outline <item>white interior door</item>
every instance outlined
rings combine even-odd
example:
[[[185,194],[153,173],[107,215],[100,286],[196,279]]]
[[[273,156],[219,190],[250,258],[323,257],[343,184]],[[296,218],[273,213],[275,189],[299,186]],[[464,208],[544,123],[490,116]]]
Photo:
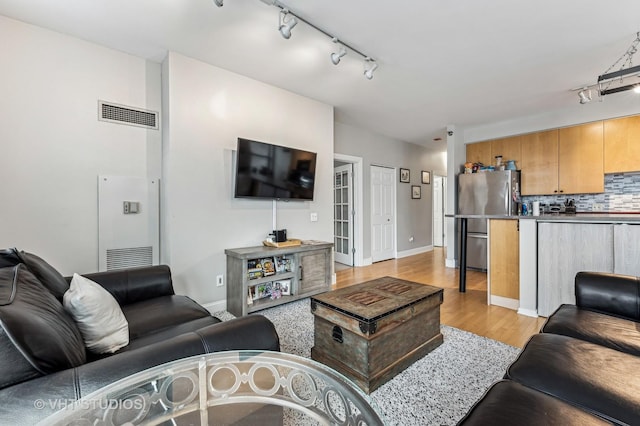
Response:
[[[395,230],[396,225],[395,208],[395,181],[396,171],[392,168],[377,166],[371,166],[371,203],[372,221],[371,248],[372,262],[375,262],[395,258],[396,243]]]
[[[351,266],[354,264],[353,247],[353,194],[352,173],[353,164],[347,164],[334,168],[334,261]]]
[[[445,207],[444,198],[444,177],[435,175],[433,179],[433,246],[442,247],[445,241],[444,234],[444,205]]]

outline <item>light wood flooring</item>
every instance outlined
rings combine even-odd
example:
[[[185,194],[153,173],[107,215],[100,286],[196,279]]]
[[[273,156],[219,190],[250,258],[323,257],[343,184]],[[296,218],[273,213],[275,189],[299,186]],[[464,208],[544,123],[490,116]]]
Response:
[[[535,318],[519,315],[513,310],[487,304],[487,286],[486,273],[467,270],[467,288],[465,293],[458,292],[458,269],[445,267],[445,249],[435,247],[433,251],[400,259],[379,262],[369,266],[345,269],[336,272],[336,284],[334,288],[340,288],[377,278],[384,276],[390,276],[421,283],[433,285],[444,289],[444,301],[441,307],[441,323],[509,344],[521,348],[533,334],[537,333],[544,322],[545,318]]]

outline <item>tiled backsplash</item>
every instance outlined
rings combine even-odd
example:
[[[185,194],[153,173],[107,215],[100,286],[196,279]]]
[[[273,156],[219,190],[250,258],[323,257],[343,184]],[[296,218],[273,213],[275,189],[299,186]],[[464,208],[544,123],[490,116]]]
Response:
[[[562,204],[568,199],[574,199],[577,212],[640,212],[640,172],[633,173],[613,174],[605,174],[604,188],[605,192],[600,194],[584,194],[562,195],[534,196],[522,196],[523,202],[527,202],[539,201],[543,204],[559,203]]]

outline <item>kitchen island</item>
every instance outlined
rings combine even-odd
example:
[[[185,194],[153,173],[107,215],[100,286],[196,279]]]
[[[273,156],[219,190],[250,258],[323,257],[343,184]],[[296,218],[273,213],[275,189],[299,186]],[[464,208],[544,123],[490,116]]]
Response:
[[[640,221],[640,214],[577,213],[572,215],[558,214],[535,216],[479,215],[446,215],[460,221],[463,232],[465,220],[472,218],[498,222],[508,225],[507,221],[517,221],[515,225],[516,233],[511,236],[516,239],[515,246],[503,251],[499,258],[495,257],[496,248],[505,245],[502,239],[498,241],[488,252],[487,299],[489,303],[516,309],[522,314],[530,316],[549,316],[561,303],[574,303],[573,280],[575,273],[582,270],[617,273],[631,275],[640,275]],[[462,251],[466,238],[461,231],[460,275],[460,291],[464,291],[466,269],[463,261],[466,256]],[[515,271],[516,275],[510,284],[513,288],[504,291],[492,285],[492,278],[503,280]],[[493,236],[489,232],[489,248]],[[492,269],[492,250],[494,255]],[[504,294],[516,296],[504,297]]]

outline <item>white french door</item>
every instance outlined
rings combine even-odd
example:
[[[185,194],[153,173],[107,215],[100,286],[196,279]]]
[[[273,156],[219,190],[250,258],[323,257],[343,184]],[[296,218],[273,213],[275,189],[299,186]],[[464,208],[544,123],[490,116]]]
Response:
[[[353,186],[352,182],[353,170],[353,164],[347,164],[334,168],[334,260],[345,265],[353,266],[354,262],[353,249]]]
[[[396,254],[396,223],[395,211],[396,207],[395,198],[395,184],[396,170],[392,168],[377,166],[371,166],[371,220],[372,226],[371,243],[372,245],[371,250],[372,262],[375,262],[395,258]]]

